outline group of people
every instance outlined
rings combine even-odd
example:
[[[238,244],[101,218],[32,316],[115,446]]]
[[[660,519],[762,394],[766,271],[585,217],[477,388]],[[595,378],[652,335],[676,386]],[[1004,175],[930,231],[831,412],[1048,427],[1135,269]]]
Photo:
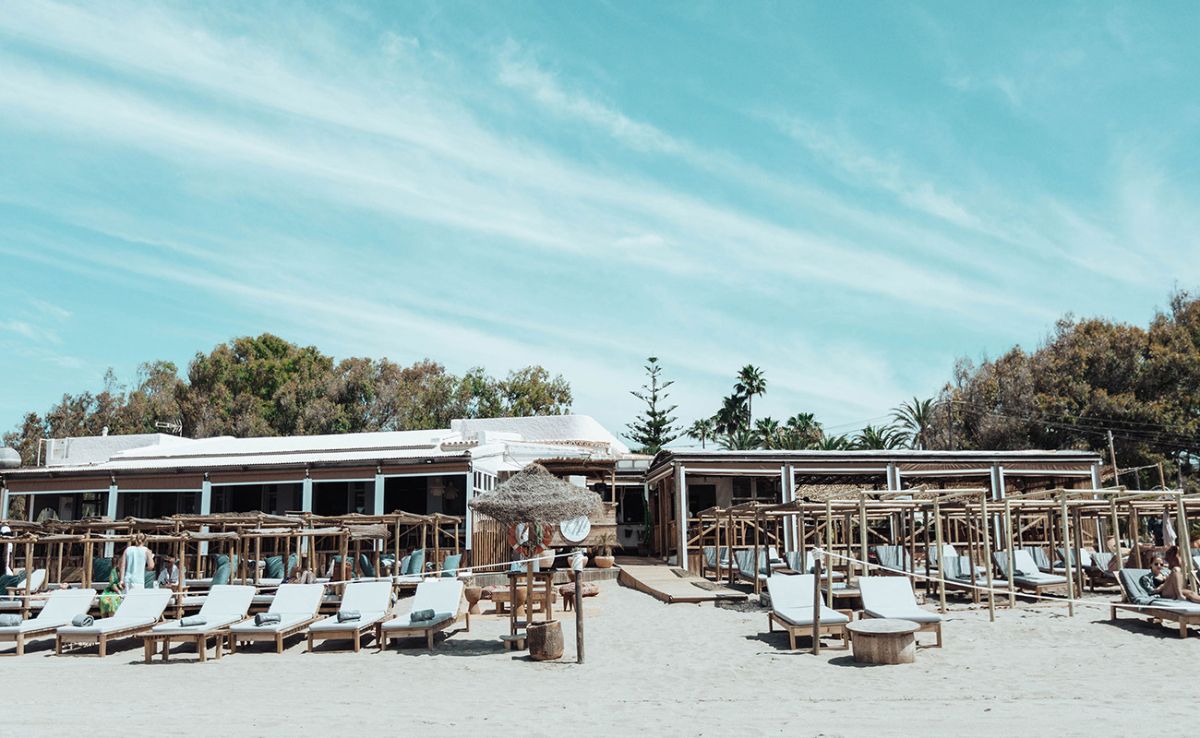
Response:
[[[1167,599],[1185,600],[1200,603],[1200,594],[1187,586],[1184,579],[1181,554],[1178,546],[1172,546],[1163,554],[1154,555],[1150,563],[1150,572],[1142,577],[1139,583],[1150,595]]]

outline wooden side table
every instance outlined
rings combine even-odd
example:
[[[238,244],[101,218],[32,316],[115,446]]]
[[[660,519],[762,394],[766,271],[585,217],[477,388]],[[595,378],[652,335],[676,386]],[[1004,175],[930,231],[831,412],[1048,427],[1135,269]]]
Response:
[[[855,662],[871,664],[901,664],[914,662],[916,649],[915,634],[920,628],[919,624],[907,620],[870,618],[860,620],[846,624],[846,629],[850,632]]]

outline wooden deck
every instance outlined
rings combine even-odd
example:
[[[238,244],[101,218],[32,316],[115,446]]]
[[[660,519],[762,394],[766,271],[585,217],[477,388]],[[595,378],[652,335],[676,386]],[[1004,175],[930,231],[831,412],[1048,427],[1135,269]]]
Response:
[[[721,601],[742,602],[748,598],[747,594],[716,584],[680,568],[647,559],[630,559],[619,560],[620,573],[618,579],[620,584],[648,594],[666,603],[701,603]]]

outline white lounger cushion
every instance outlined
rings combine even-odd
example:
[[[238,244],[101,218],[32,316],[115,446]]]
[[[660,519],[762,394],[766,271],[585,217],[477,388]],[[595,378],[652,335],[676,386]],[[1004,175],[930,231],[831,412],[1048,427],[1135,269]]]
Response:
[[[814,614],[813,602],[814,578],[813,574],[791,575],[774,575],[768,578],[767,583],[773,613],[795,626],[812,625]],[[828,607],[822,601],[820,605],[820,619],[822,623],[833,625],[848,623],[849,619],[846,615]]]
[[[86,613],[90,608],[95,598],[94,592],[89,589],[64,589],[51,592],[37,617],[26,620],[16,626],[0,627],[0,633],[13,634],[61,627],[68,624],[78,615]]]
[[[418,586],[409,613],[388,622],[382,626],[384,630],[425,629],[441,623],[448,619],[456,619],[459,611],[463,590],[463,583],[456,579],[432,579],[421,582]],[[411,613],[423,610],[431,610],[435,613],[449,614],[449,618],[444,618],[434,621],[424,621],[413,623],[410,619]]]
[[[160,589],[132,590],[125,595],[117,611],[112,617],[97,619],[92,626],[85,627],[65,626],[58,629],[60,633],[72,635],[98,635],[141,626],[151,625],[159,620],[173,594],[172,590]]]
[[[392,582],[386,581],[352,582],[346,585],[339,611],[359,611],[361,615],[359,620],[339,623],[336,614],[316,622],[309,629],[316,632],[357,629],[361,630],[381,620],[387,613],[391,606]]]
[[[860,577],[858,582],[863,604],[863,611],[873,617],[907,620],[921,624],[941,622],[942,618],[939,614],[925,610],[918,605],[910,581],[904,577],[873,577]]]
[[[1014,581],[1032,583],[1043,585],[1064,584],[1068,581],[1065,577],[1041,572],[1028,552],[1023,550],[1017,550],[1013,552],[1017,572],[1014,577]],[[1007,564],[1006,554],[1001,565],[1003,571]]]
[[[233,626],[230,630],[235,633],[258,632],[272,632],[284,630],[313,618],[319,609],[323,596],[324,586],[319,584],[285,584],[280,586],[273,598],[268,613],[280,615],[280,623],[267,623],[259,626],[251,619]]]
[[[246,585],[217,585],[211,589],[198,615],[206,620],[205,624],[188,627],[182,626],[182,620],[174,620],[157,625],[152,630],[156,633],[170,632],[177,633],[201,633],[222,628],[245,618],[255,592],[255,587]]]

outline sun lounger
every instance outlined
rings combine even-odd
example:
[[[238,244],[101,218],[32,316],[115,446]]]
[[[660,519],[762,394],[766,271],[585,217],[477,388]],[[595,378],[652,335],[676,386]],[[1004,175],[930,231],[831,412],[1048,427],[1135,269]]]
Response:
[[[341,637],[352,639],[354,652],[360,651],[361,637],[364,632],[370,632],[374,625],[387,617],[391,607],[392,587],[391,581],[351,582],[346,585],[338,612],[341,614],[357,612],[359,617],[353,620],[340,621],[337,614],[325,618],[312,623],[308,629],[308,649],[311,653],[316,640],[328,640]]]
[[[874,547],[877,558],[884,570],[894,574],[899,573],[916,573],[911,556],[906,547],[893,545],[879,545]]]
[[[773,569],[786,567],[786,563],[783,558],[780,557],[778,549],[776,546],[769,546],[767,550],[767,555],[769,566]]]
[[[98,643],[98,656],[107,656],[107,641],[138,635],[151,629],[160,619],[173,594],[169,589],[143,589],[128,592],[123,598],[116,612],[112,617],[96,619],[92,625],[80,627],[69,625],[61,627],[56,632],[56,654],[61,656],[64,643],[93,642]]]
[[[1013,585],[1017,588],[1040,595],[1046,589],[1055,588],[1067,585],[1067,577],[1041,572],[1032,557],[1025,550],[1014,550],[1014,570],[1010,576],[1008,564],[1008,557],[1006,552],[994,552],[992,557],[1005,579],[1010,579]]]
[[[1091,566],[1085,570],[1089,584],[1094,592],[1096,585],[1107,586],[1115,586],[1119,584],[1115,572],[1110,569],[1115,557],[1115,553],[1107,552],[1092,552],[1091,557]]]
[[[936,633],[936,647],[942,647],[942,616],[924,609],[918,605],[911,584],[906,578],[892,577],[866,576],[859,578],[858,584],[862,600],[864,617],[898,619],[916,623],[921,626],[919,632],[930,631]]]
[[[758,566],[753,568],[754,549],[743,549],[734,552],[735,564],[740,578],[754,582],[756,577],[761,581],[765,582],[771,574],[766,552],[760,550],[757,559]]]
[[[428,650],[434,649],[434,635],[454,624],[458,619],[464,586],[461,580],[432,579],[421,582],[418,586],[409,613],[376,625],[376,636],[379,650],[384,650],[388,640],[425,635]],[[431,610],[435,615],[432,620],[412,621],[412,614]],[[470,629],[469,611],[466,616],[466,630]]]
[[[796,650],[796,636],[811,636],[814,622],[814,574],[791,575],[774,574],[768,578],[767,583],[772,608],[768,616],[769,632],[773,632],[777,624],[789,635],[789,649]],[[849,647],[849,637],[845,627],[852,619],[852,612],[830,609],[822,600],[819,605],[820,621],[818,625],[819,635],[834,635],[841,638],[845,649]]]
[[[981,567],[975,566],[976,573],[974,578],[967,573],[971,567],[970,557],[957,555],[953,556],[947,556],[942,557],[941,564],[942,575],[946,590],[960,590],[970,592],[974,595],[978,590],[973,588],[985,588],[989,585],[985,573],[979,573]]]
[[[256,589],[249,585],[217,585],[212,587],[198,614],[192,617],[205,621],[194,625],[185,625],[186,619],[173,620],[155,625],[149,632],[142,634],[145,660],[148,664],[157,651],[158,643],[162,644],[163,662],[168,661],[172,641],[195,641],[199,662],[206,661],[208,638],[216,638],[215,653],[217,659],[221,658],[223,641],[230,626],[245,619]]]
[[[30,595],[38,594],[44,589],[47,577],[46,569],[35,569],[27,582],[22,581],[6,588],[6,597],[0,597],[0,612],[26,614],[35,608],[34,602],[26,598],[27,588]]]
[[[813,557],[811,551],[807,551],[803,553],[803,559],[800,552],[792,551],[785,553],[785,560],[789,569],[799,573],[813,573],[814,569]],[[845,573],[834,569],[831,573],[831,579],[835,581],[841,580],[845,578]],[[827,569],[823,569],[821,577],[824,580],[830,573]]]
[[[16,645],[15,655],[23,655],[26,641],[53,634],[58,628],[69,624],[77,616],[87,613],[96,597],[92,589],[60,589],[52,592],[47,596],[45,603],[36,617],[26,620],[15,626],[0,627],[0,642],[13,641]]]
[[[1116,621],[1118,610],[1130,610],[1138,614],[1148,617],[1153,621],[1169,621],[1178,623],[1179,638],[1187,638],[1189,625],[1200,625],[1200,603],[1158,597],[1144,590],[1140,583],[1141,578],[1149,573],[1149,569],[1139,569],[1125,568],[1118,573],[1118,582],[1122,592],[1122,599],[1110,604],[1110,619]]]
[[[229,636],[231,653],[236,653],[237,644],[261,640],[274,641],[278,653],[282,653],[285,639],[300,633],[316,620],[322,602],[324,586],[317,584],[284,584],[279,587],[266,613],[279,616],[279,622],[257,625],[254,619],[249,619],[231,626]]]

